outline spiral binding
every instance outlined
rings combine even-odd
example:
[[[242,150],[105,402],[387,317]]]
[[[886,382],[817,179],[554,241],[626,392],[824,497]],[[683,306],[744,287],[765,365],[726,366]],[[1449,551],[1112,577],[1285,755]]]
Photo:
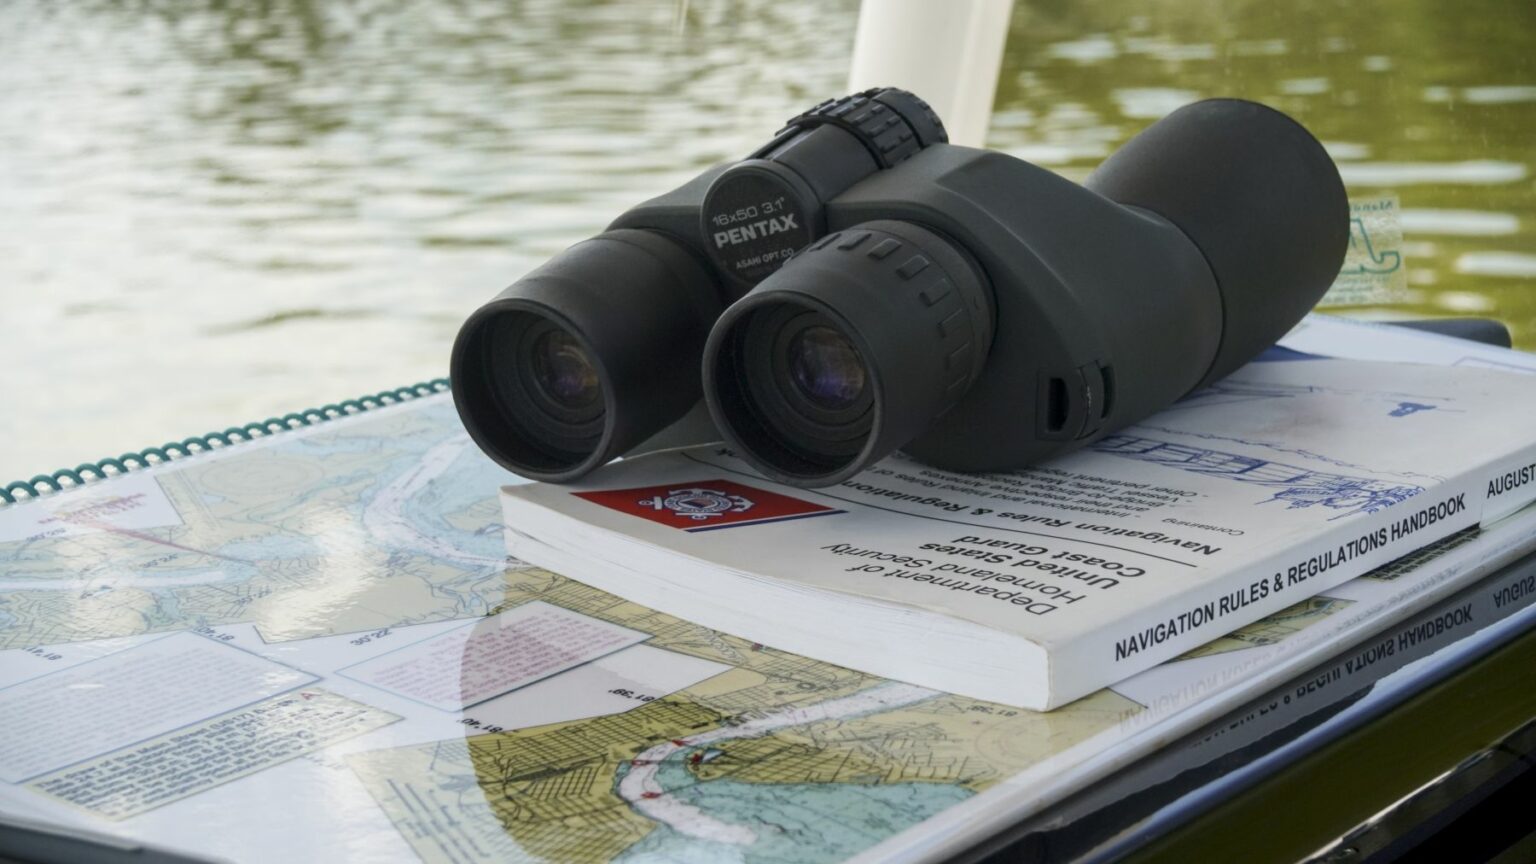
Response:
[[[286,431],[313,426],[343,416],[348,416],[449,390],[449,379],[439,378],[419,383],[246,424],[131,452],[35,476],[28,480],[17,480],[0,488],[0,507],[34,499],[155,465]]]

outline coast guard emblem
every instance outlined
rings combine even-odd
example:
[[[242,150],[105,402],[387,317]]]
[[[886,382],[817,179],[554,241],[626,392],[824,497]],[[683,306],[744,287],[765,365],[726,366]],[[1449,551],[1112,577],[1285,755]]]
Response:
[[[695,481],[693,486],[680,483],[633,488],[570,493],[575,496],[606,508],[676,528],[690,533],[766,524],[845,512],[826,505],[721,478]]]
[[[668,491],[666,498],[659,495],[638,501],[639,505],[648,506],[655,510],[666,510],[696,521],[702,521],[727,513],[743,513],[755,506],[753,501],[741,495],[695,487]]]

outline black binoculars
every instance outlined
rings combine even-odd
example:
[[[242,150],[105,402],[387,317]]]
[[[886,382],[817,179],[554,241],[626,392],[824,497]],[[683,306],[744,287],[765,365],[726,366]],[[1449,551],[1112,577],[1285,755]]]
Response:
[[[798,116],[749,159],[712,168],[681,187],[627,211],[598,236],[577,244],[517,281],[466,320],[453,348],[450,373],[455,403],[471,436],[497,463],[534,480],[569,482],[619,456],[723,440],[768,477],[801,487],[834,485],[898,448],[936,467],[965,471],[1013,469],[1061,455],[1147,416],[1251,360],[1296,324],[1323,295],[1340,269],[1348,240],[1348,202],[1337,169],[1318,141],[1290,117],[1260,104],[1227,98],[1198,102],[1175,111],[1132,138],[1080,184],[1002,153],[953,145],[929,105],[901,89],[876,89],[821,104]]]

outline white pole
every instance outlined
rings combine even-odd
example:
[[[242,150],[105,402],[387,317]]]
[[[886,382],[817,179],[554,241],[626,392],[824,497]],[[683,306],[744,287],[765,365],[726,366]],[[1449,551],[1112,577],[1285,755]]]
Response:
[[[1013,0],[863,0],[857,27],[850,77],[850,91],[891,85],[911,91],[929,103],[943,120],[952,143],[981,147],[988,129],[1012,8]]]

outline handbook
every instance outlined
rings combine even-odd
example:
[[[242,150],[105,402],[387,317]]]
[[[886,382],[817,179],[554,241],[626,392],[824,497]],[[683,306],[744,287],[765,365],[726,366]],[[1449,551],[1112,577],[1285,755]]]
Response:
[[[1536,498],[1536,378],[1488,369],[1314,358],[1291,350],[1253,364],[1153,417],[1052,462],[1010,473],[964,474],[936,469],[898,454],[835,487],[802,490],[766,480],[724,448],[694,448],[615,463],[581,484],[518,484],[501,490],[509,553],[644,605],[767,645],[912,684],[1036,710],[1052,709],[1151,667],[1466,528],[1492,523]]]

